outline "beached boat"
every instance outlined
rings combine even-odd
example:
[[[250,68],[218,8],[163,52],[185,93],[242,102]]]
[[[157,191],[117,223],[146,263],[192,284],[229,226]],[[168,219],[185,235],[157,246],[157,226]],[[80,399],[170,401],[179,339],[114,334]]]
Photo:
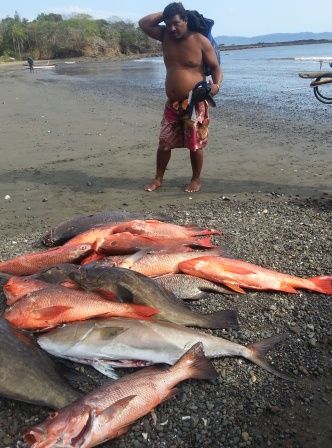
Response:
[[[56,67],[58,65],[56,64],[45,64],[35,65],[34,63],[33,68],[34,69],[52,69]],[[30,68],[28,63],[23,65],[27,68]]]
[[[33,69],[52,69],[56,67],[56,65],[42,65],[38,66],[34,66]],[[28,68],[30,67],[25,67]]]

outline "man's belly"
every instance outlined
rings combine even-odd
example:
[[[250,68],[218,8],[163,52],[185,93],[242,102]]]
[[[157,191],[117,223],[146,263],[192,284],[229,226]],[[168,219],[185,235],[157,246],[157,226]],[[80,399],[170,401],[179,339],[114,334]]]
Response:
[[[198,71],[193,71],[187,70],[177,69],[175,70],[168,70],[166,75],[165,88],[167,97],[172,101],[181,100],[187,98],[190,91],[197,83],[205,79],[203,75]]]

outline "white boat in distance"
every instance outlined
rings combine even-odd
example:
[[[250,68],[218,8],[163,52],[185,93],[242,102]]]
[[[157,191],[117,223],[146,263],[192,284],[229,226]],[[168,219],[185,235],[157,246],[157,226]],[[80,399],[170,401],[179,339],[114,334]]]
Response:
[[[38,64],[40,65],[33,64],[33,69],[52,69],[56,67],[58,65],[56,64],[50,64],[49,62],[45,64]],[[26,64],[23,65],[27,68],[30,68],[29,64],[24,63]]]

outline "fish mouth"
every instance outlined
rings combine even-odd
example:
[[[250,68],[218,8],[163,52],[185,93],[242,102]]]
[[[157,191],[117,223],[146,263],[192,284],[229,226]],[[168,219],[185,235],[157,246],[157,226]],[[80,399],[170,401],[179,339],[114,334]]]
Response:
[[[43,429],[39,427],[35,427],[34,429],[23,435],[23,440],[30,446],[34,444],[34,443],[41,442],[45,440],[45,436],[47,435]]]
[[[54,244],[53,231],[54,230],[51,230],[45,234],[42,238],[41,241],[44,245],[49,246],[53,245]]]

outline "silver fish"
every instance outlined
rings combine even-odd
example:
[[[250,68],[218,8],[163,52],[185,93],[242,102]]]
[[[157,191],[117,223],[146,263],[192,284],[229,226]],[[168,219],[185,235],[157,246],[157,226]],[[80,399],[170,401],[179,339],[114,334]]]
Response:
[[[206,356],[212,358],[227,356],[237,356],[245,358],[274,374],[282,378],[290,378],[271,367],[265,358],[266,352],[284,339],[286,335],[279,335],[245,346],[189,328],[166,322],[147,321],[128,319],[115,318],[111,319],[96,319],[68,324],[39,337],[38,342],[43,349],[56,356],[91,365],[98,370],[109,376],[114,376],[113,367],[134,367],[162,363],[173,365],[186,351],[188,347],[198,342],[202,342]]]
[[[212,292],[222,294],[234,294],[234,292],[221,285],[216,284],[207,280],[189,275],[183,274],[176,274],[172,275],[167,275],[159,277],[155,277],[153,280],[166,289],[170,291],[177,297],[183,299],[193,300],[197,300],[203,296],[208,292]]]
[[[159,310],[156,318],[173,322],[184,325],[195,326],[203,328],[210,328],[214,329],[238,327],[235,311],[229,310],[220,311],[208,315],[190,310],[180,299],[176,298],[173,294],[154,282],[151,278],[137,272],[128,269],[115,267],[111,268],[99,266],[91,266],[86,268],[82,266],[79,271],[70,273],[69,278],[73,280],[83,288],[89,290],[99,289],[114,293],[118,300],[140,304],[149,306]]]
[[[0,317],[0,394],[12,399],[45,406],[56,409],[61,408],[69,404],[80,397],[80,394],[73,389],[59,376],[53,363],[49,358],[30,337],[15,329],[4,319]]]

